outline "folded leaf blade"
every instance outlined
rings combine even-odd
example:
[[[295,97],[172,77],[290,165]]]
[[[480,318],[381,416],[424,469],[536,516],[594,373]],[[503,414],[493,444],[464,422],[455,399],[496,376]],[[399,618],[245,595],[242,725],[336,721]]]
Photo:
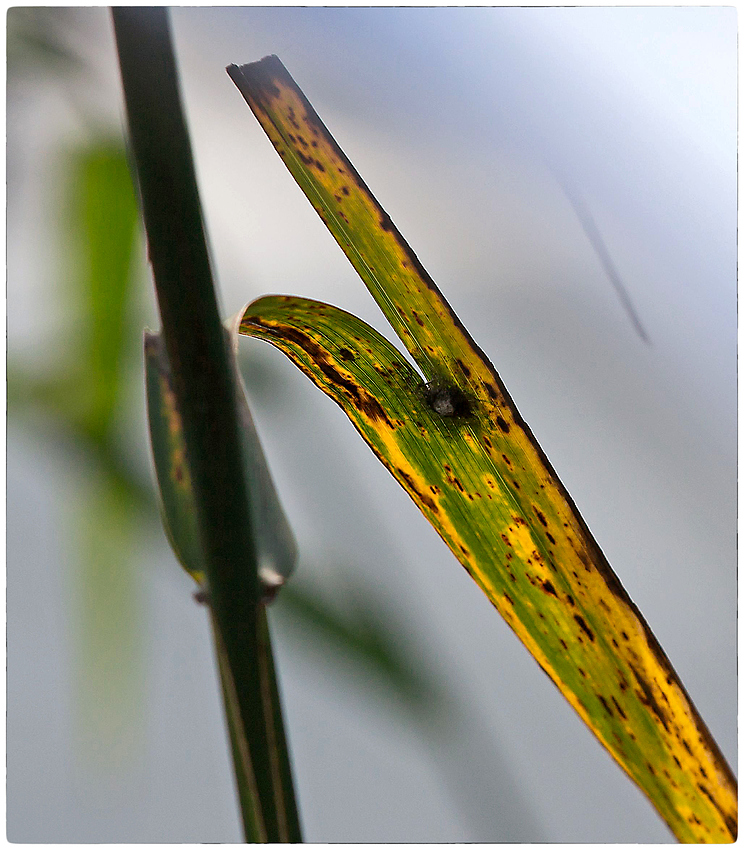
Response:
[[[646,793],[678,837],[686,841],[731,841],[736,827],[736,782],[661,648],[565,497],[550,475],[527,464],[524,433],[514,426],[505,432],[473,398],[468,411],[452,416],[436,412],[426,386],[400,353],[371,327],[342,310],[304,299],[271,296],[250,304],[241,321],[240,332],[267,340],[285,353],[327,394],[338,403],[385,466],[394,475],[551,678],[613,756]]]

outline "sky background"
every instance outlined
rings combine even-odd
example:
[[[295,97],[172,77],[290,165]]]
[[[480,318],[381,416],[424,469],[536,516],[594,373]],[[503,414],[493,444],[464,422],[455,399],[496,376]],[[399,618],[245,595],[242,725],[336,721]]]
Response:
[[[622,582],[652,627],[724,753],[736,769],[736,12],[734,8],[204,8],[173,9],[171,24],[224,317],[264,293],[286,293],[324,300],[357,314],[392,340],[391,329],[272,148],[223,68],[276,52],[494,365]],[[452,841],[666,842],[672,837],[646,800],[602,749],[338,409],[277,351],[250,339],[240,343],[251,408],[301,551],[297,579],[343,610],[377,611],[399,647],[437,685],[437,711],[415,713],[386,681],[296,622],[280,597],[270,611],[302,818],[307,841],[423,842]],[[96,479],[84,454],[58,448],[43,417],[17,420],[11,407],[8,435],[8,839],[21,842],[231,842],[241,837],[206,617],[153,522],[135,534],[122,653],[132,674],[87,704],[79,612],[84,589],[78,544],[92,535],[79,508],[96,497]],[[63,273],[70,249],[64,235],[66,154],[92,138],[121,135],[123,109],[111,27],[105,9],[49,11],[45,20],[81,59],[74,70],[57,74],[11,57],[8,100],[8,356],[42,371],[72,333]],[[134,354],[119,437],[137,474],[150,481],[140,363]],[[637,334],[577,213],[576,202],[589,212],[648,337]],[[136,304],[145,324],[158,325],[143,258]]]

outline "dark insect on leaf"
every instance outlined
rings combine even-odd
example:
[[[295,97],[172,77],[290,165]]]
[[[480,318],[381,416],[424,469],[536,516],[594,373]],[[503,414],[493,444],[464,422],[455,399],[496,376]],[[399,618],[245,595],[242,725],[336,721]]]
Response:
[[[467,398],[458,388],[437,382],[432,382],[425,385],[425,395],[427,403],[432,410],[443,417],[463,417],[471,414],[471,405]]]

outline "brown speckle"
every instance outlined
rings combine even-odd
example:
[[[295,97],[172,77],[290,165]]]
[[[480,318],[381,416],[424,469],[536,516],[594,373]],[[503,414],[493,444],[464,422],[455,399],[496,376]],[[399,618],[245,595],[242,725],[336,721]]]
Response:
[[[613,695],[611,698],[614,705],[617,711],[621,718],[625,720],[627,719],[627,715],[617,701]]]
[[[575,613],[574,618],[579,626],[585,633],[591,641],[595,640],[594,634],[587,624],[585,620],[579,615]]]
[[[545,592],[554,596],[557,598],[558,595],[552,583],[548,579],[542,583],[542,587]]]
[[[457,357],[456,361],[460,369],[466,378],[470,377],[471,373],[469,368]]]
[[[612,710],[603,696],[597,693],[597,696],[603,707],[609,716],[613,716]]]

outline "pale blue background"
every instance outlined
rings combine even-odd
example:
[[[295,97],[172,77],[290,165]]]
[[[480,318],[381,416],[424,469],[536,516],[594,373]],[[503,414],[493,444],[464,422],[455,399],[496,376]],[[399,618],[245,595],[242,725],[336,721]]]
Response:
[[[276,155],[223,69],[277,52],[497,369],[628,591],[651,625],[729,760],[736,761],[736,12],[732,7],[562,9],[177,9],[173,26],[205,211],[225,316],[264,292],[290,293],[327,300],[361,316],[391,336],[377,308]],[[347,579],[362,582],[391,613],[399,633],[452,697],[452,722],[444,739],[420,729],[385,687],[293,626],[278,605],[272,618],[306,840],[395,842],[480,841],[663,842],[672,838],[652,808],[604,752],[336,407],[275,351],[245,342],[254,414],[302,551],[300,571],[342,598]],[[68,520],[87,484],[81,464],[10,420],[8,457],[8,836],[13,842],[230,842],[240,836],[206,619],[158,533],[144,531],[138,559],[135,699],[107,737],[76,722],[75,562]],[[110,23],[104,9],[78,9],[67,32],[90,63],[72,82],[30,78],[9,100],[8,332],[10,353],[41,360],[60,332],[64,306],[55,273],[65,249],[55,236],[58,197],[51,195],[61,147],[89,135],[92,122],[119,131],[122,108]],[[555,175],[584,197],[652,342],[638,338]],[[148,474],[141,391],[134,375],[131,425],[121,437]]]

